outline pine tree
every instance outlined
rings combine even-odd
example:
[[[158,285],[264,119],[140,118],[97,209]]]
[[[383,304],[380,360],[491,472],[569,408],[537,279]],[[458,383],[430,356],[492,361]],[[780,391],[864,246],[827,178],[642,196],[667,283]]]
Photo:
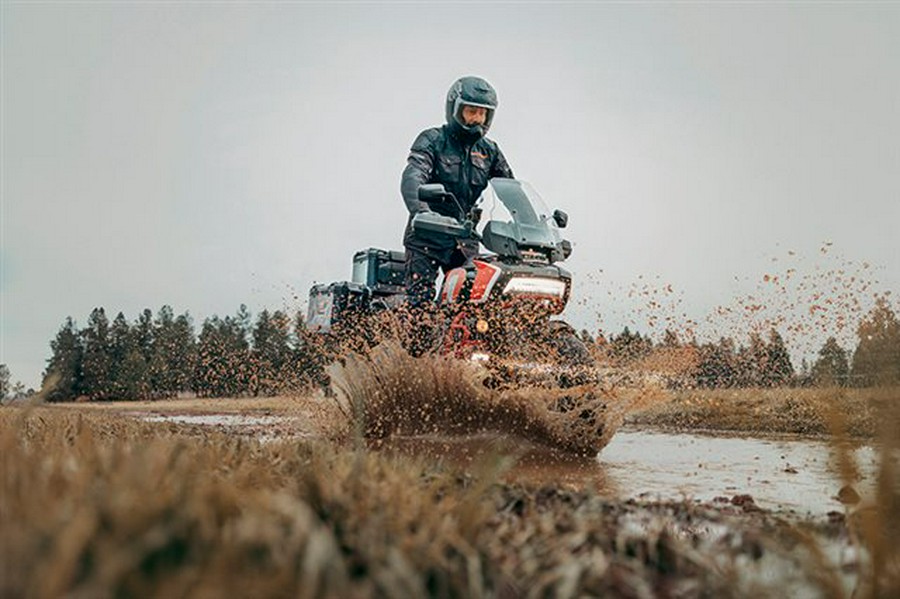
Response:
[[[858,330],[859,343],[853,357],[852,372],[854,383],[861,386],[884,385],[900,385],[900,323],[885,297],[880,297],[872,310],[860,324]]]
[[[293,344],[290,319],[285,312],[277,310],[272,314],[271,323],[274,332],[270,339],[269,356],[274,369],[275,384],[272,391],[284,390],[292,386],[291,373]]]
[[[222,385],[220,372],[222,359],[222,350],[221,343],[218,338],[219,320],[217,316],[204,320],[198,340],[198,356],[194,378],[194,388],[199,396],[218,396]]]
[[[246,305],[241,304],[236,317],[226,317],[223,323],[222,334],[228,349],[228,361],[231,379],[229,395],[242,395],[248,393],[250,381],[251,369],[250,345],[249,341],[251,328],[251,315]]]
[[[267,346],[269,342],[269,338],[272,334],[269,311],[265,309],[257,316],[257,321],[251,332],[252,346],[250,368],[250,393],[255,396],[259,395],[263,390],[266,384],[265,380],[271,377],[272,366],[267,359]]]
[[[238,318],[227,317],[223,320],[215,316],[204,321],[197,345],[197,357],[194,378],[194,387],[199,395],[220,397],[241,395],[247,392],[249,383],[249,348],[243,324],[244,318],[239,314]]]
[[[129,344],[131,341],[131,335],[130,328],[124,314],[120,311],[114,319],[110,329],[110,346],[111,372],[112,392],[119,399],[125,398],[123,388],[128,383],[124,380],[127,376],[123,369],[125,358],[129,350]]]
[[[822,386],[844,386],[848,383],[849,369],[846,351],[838,343],[834,336],[828,338],[818,353],[818,358],[812,367],[811,376],[815,384]]]
[[[678,337],[676,333],[667,328],[664,333],[662,345],[667,348],[675,348],[680,347],[680,343]]]
[[[123,313],[120,312],[114,320],[110,330],[110,343],[111,347],[113,392],[117,398],[130,400],[143,399],[149,396],[150,387],[148,366],[139,347],[137,337],[138,331],[129,325]]]
[[[175,320],[173,328],[172,351],[169,357],[168,367],[174,372],[174,383],[176,392],[187,391],[193,388],[193,379],[197,357],[197,351],[192,320],[188,312],[178,316]]]
[[[250,390],[254,395],[275,393],[289,386],[289,374],[288,369],[291,360],[290,333],[290,323],[288,317],[282,311],[277,311],[271,314],[267,310],[263,310],[259,315],[252,333],[253,346],[252,355],[253,382]]]
[[[180,392],[191,390],[194,386],[194,380],[197,357],[197,350],[192,320],[189,314],[185,313],[175,317],[173,309],[165,304],[158,312],[153,324],[152,347],[150,366],[154,394],[163,397],[174,397]]]
[[[154,327],[153,320],[153,312],[148,308],[144,308],[134,326],[134,334],[136,346],[146,364],[149,365],[153,356]]]
[[[784,341],[780,334],[773,327],[769,333],[769,340],[766,346],[766,353],[765,370],[763,373],[763,384],[770,387],[786,385],[794,375],[794,371],[790,356]]]
[[[42,385],[48,401],[65,401],[74,399],[83,393],[83,366],[84,352],[83,339],[77,330],[73,319],[68,317],[51,343],[51,356],[44,372]]]
[[[306,326],[306,321],[302,311],[298,311],[294,320],[294,347],[291,360],[293,377],[298,387],[316,384],[324,387],[328,382],[328,377],[325,372],[325,368],[329,359],[329,355],[324,346],[323,337],[309,330]]]
[[[736,357],[733,339],[722,337],[717,344],[707,343],[697,348],[698,362],[694,375],[698,386],[707,388],[732,387],[737,384]]]
[[[109,323],[103,308],[94,308],[89,317],[87,326],[82,332],[84,343],[83,374],[83,393],[92,399],[110,399],[113,393],[112,384],[112,365],[109,332]]]
[[[149,368],[142,354],[135,344],[125,355],[121,367],[120,379],[117,383],[122,399],[147,399],[152,397],[149,372]]]
[[[0,364],[0,402],[6,399],[10,391],[10,372],[6,364]]]
[[[806,357],[802,357],[800,369],[797,378],[798,384],[803,387],[808,387],[812,385],[814,381],[810,365]]]
[[[153,324],[153,339],[151,357],[149,363],[151,385],[154,397],[174,397],[177,391],[177,374],[170,369],[171,356],[176,344],[174,326],[174,312],[170,306],[164,305],[159,310]]]
[[[759,387],[766,384],[769,367],[769,352],[766,344],[758,333],[752,332],[749,339],[749,346],[740,348],[738,352],[736,370],[737,386],[744,387]]]
[[[653,341],[648,337],[642,337],[639,332],[632,333],[630,329],[626,326],[618,337],[613,337],[611,344],[611,352],[613,357],[624,362],[630,362],[647,356],[653,348]]]
[[[241,304],[234,319],[225,319],[230,321],[230,325],[234,327],[235,341],[239,340],[241,345],[246,345],[251,334],[252,326],[252,316],[245,304]]]

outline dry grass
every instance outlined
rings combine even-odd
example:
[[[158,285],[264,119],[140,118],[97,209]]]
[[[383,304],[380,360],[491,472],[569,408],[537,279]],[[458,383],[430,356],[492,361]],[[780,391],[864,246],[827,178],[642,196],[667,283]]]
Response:
[[[829,415],[836,411],[842,415],[845,433],[852,437],[874,438],[877,434],[880,414],[894,404],[900,404],[900,388],[869,388],[865,389],[821,388],[800,389],[776,388],[772,389],[734,389],[669,391],[669,401],[661,402],[628,418],[630,423],[686,430],[697,429],[754,433],[792,433],[808,435],[829,435],[832,429]]]
[[[182,436],[175,425],[146,424],[102,414],[41,409],[30,412],[3,410],[0,452],[4,473],[0,517],[3,553],[0,595],[54,597],[67,593],[88,596],[282,596],[410,595],[421,589],[429,562],[445,567],[448,580],[454,575],[456,560],[444,557],[458,537],[460,524],[478,515],[464,489],[450,501],[433,500],[455,484],[453,477],[428,477],[426,471],[370,455],[335,452],[308,444],[261,444],[218,434]]]
[[[590,386],[563,390],[491,390],[482,385],[483,370],[460,361],[412,357],[387,343],[363,358],[352,356],[332,371],[338,397],[219,400],[0,408],[0,597],[210,596],[393,597],[754,596],[809,594],[816,596],[894,597],[900,595],[900,404],[895,391],[797,390],[677,393],[671,401],[632,416],[634,420],[746,431],[828,432],[841,482],[852,489],[858,472],[850,450],[850,437],[867,433],[880,438],[881,465],[875,500],[870,503],[847,503],[847,514],[828,525],[789,523],[747,505],[609,501],[588,492],[565,492],[556,487],[528,488],[500,483],[513,459],[500,450],[477,457],[465,466],[367,450],[364,441],[395,434],[470,433],[476,430],[494,431],[578,453],[605,445],[628,412],[664,398],[658,389],[615,392]],[[128,416],[133,412],[311,414],[306,421],[320,441],[294,437],[268,442],[202,427],[142,422]],[[827,551],[822,538],[857,549],[861,560],[848,566]]]
[[[299,396],[278,396],[274,397],[214,398],[193,398],[137,401],[121,401],[61,403],[51,405],[63,409],[92,410],[106,412],[149,412],[171,414],[249,414],[288,413],[301,409],[305,409],[309,406],[298,404]]]
[[[877,439],[879,450],[879,462],[875,497],[869,500],[862,500],[854,487],[860,479],[860,469],[854,458],[850,436],[849,420],[842,406],[835,405],[827,414],[831,435],[832,462],[843,484],[839,497],[845,505],[851,542],[864,552],[856,596],[867,597],[900,597],[900,403],[894,390],[885,390],[885,395],[876,403],[877,421]]]
[[[300,441],[265,444],[214,432],[184,435],[177,425],[144,423],[98,411],[4,408],[0,412],[0,597],[211,596],[276,596],[329,597],[427,596],[753,596],[790,593],[794,589],[828,590],[814,561],[789,538],[790,528],[764,513],[679,503],[610,503],[591,494],[504,486],[496,482],[504,461],[489,455],[466,473],[411,459]],[[872,575],[883,582],[865,587],[867,596],[885,596],[896,587],[896,546],[873,550]],[[897,494],[888,494],[882,500],[895,511],[874,513],[877,523],[896,523]],[[860,512],[860,534],[865,540],[869,524]],[[882,531],[871,539],[890,543]]]

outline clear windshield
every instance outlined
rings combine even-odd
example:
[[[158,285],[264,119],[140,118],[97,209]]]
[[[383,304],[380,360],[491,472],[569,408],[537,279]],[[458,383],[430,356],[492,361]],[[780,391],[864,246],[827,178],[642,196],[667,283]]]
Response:
[[[528,182],[513,179],[495,178],[490,180],[479,200],[478,205],[483,211],[477,230],[481,235],[489,224],[494,233],[502,235],[521,247],[532,247],[543,248],[556,246],[562,239],[551,212],[540,196]],[[486,249],[497,252],[486,239]]]
[[[482,223],[491,220],[497,220],[503,222],[515,222],[528,225],[538,225],[546,221],[555,225],[550,217],[551,213],[540,196],[529,183],[513,179],[494,178],[490,180],[481,197],[478,205],[483,209]]]

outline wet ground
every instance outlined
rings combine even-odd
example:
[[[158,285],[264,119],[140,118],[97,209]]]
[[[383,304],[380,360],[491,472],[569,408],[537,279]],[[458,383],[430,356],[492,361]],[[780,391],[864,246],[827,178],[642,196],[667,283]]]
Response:
[[[741,495],[750,495],[758,506],[764,509],[818,515],[843,508],[836,496],[842,485],[830,466],[829,445],[824,441],[792,437],[762,438],[742,438],[682,433],[678,434],[621,429],[597,458],[595,465],[599,475],[597,479],[620,498],[667,499],[687,498],[704,501],[714,501]],[[856,487],[863,495],[873,483],[876,455],[871,447],[861,447],[854,450],[863,478]],[[583,479],[593,480],[588,467],[580,473]]]
[[[610,444],[594,458],[578,458],[540,447],[523,450],[517,441],[492,435],[451,438],[419,437],[395,438],[380,442],[377,447],[435,459],[474,464],[488,456],[517,455],[518,459],[506,475],[507,480],[535,486],[555,486],[572,489],[590,488],[601,495],[612,499],[669,500],[687,499],[705,502],[730,502],[736,497],[749,495],[755,505],[762,509],[800,516],[823,517],[829,512],[844,510],[836,495],[844,484],[831,465],[829,444],[821,440],[790,436],[752,438],[690,433],[673,433],[638,430],[631,427],[618,431]],[[861,476],[853,486],[864,497],[870,493],[874,483],[877,455],[872,447],[862,446],[852,450]]]
[[[818,517],[844,509],[836,497],[843,484],[832,466],[830,445],[826,441],[794,435],[742,437],[717,434],[661,432],[631,425],[619,430],[608,445],[594,458],[579,458],[503,435],[393,437],[371,443],[372,449],[399,452],[428,459],[449,461],[464,465],[483,463],[486,457],[515,455],[517,459],[504,476],[508,481],[537,486],[549,485],[572,489],[589,488],[610,499],[668,500],[688,499],[705,502],[730,501],[735,497],[749,495],[758,508],[789,514]],[[209,427],[270,440],[307,436],[290,417],[271,414],[189,414],[131,413],[151,422],[171,422]],[[876,465],[876,451],[870,446],[859,446],[851,452],[859,466],[860,478],[853,486],[865,497],[872,487]]]

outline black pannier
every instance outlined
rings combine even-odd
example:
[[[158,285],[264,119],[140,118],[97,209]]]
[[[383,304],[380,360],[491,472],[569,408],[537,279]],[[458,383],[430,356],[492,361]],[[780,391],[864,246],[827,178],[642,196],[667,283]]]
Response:
[[[364,285],[353,282],[342,281],[329,284],[318,284],[313,286],[310,291],[307,321],[307,327],[313,331],[326,333],[352,320],[354,316],[364,312],[368,309],[372,294],[372,290]]]
[[[352,282],[369,287],[375,295],[391,295],[404,293],[405,265],[405,252],[401,251],[371,248],[356,252],[353,259]]]

